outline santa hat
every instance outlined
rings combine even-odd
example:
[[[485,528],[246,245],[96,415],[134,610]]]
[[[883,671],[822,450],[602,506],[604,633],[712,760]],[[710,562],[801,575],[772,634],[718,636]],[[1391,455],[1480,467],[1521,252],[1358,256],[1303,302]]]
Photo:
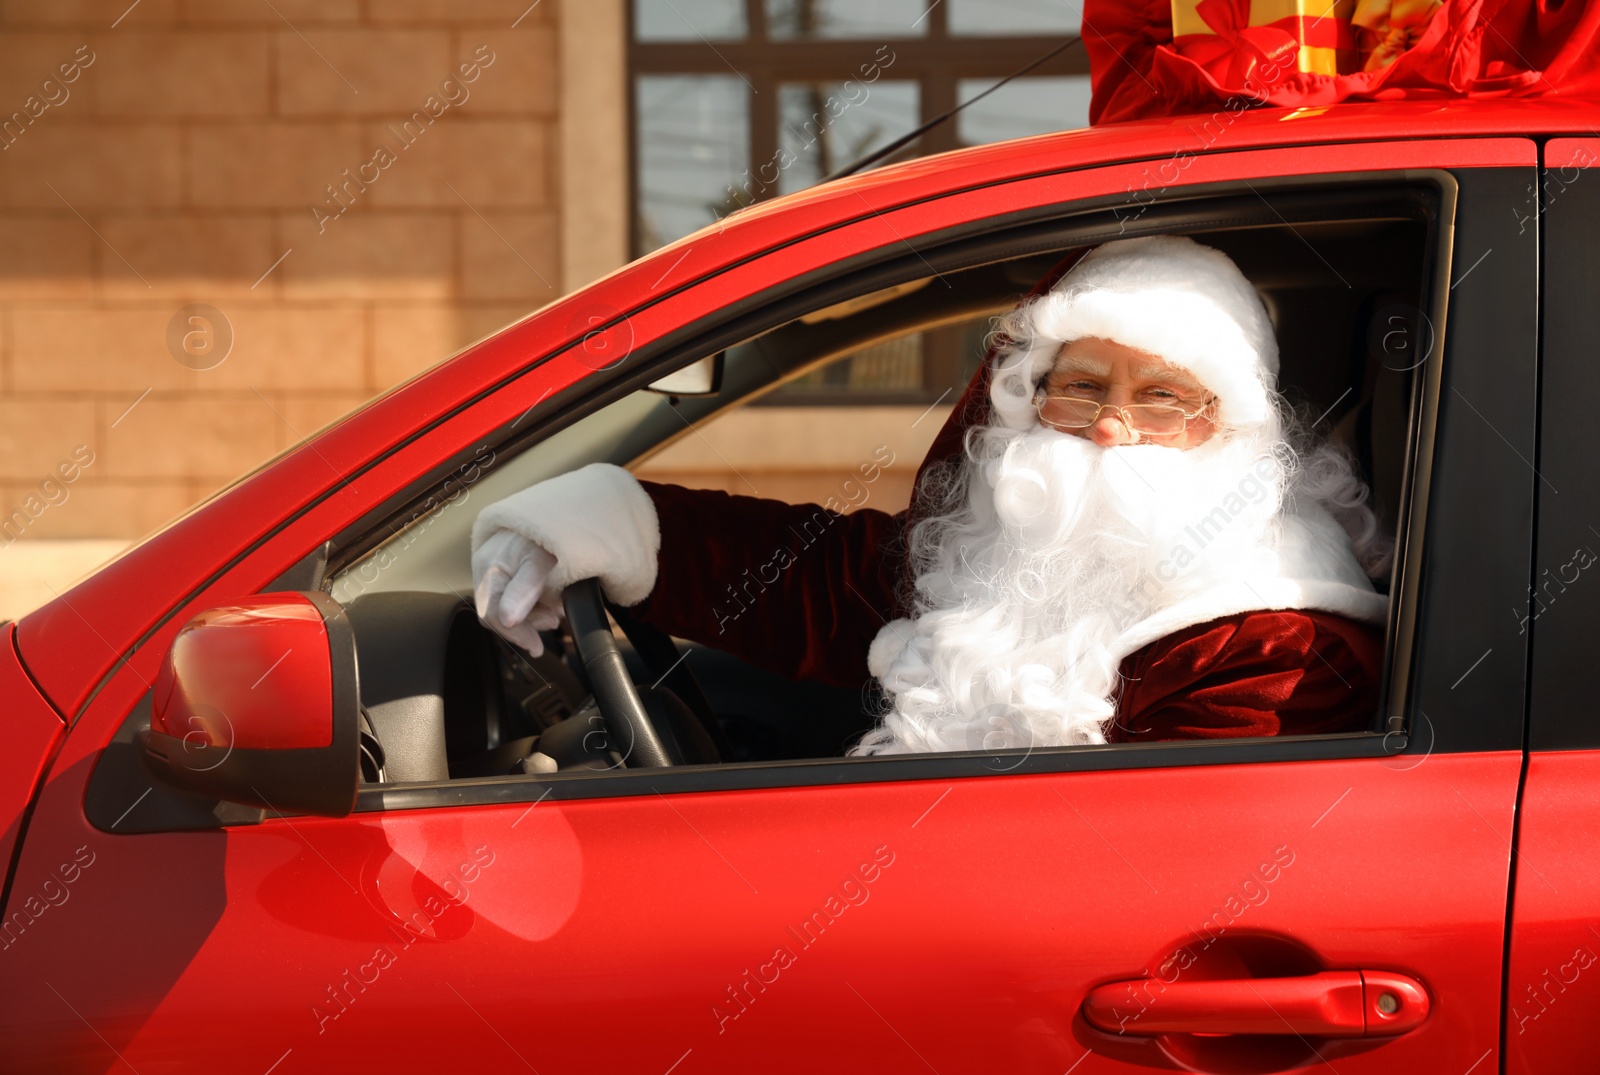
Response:
[[[1037,386],[1049,372],[1062,345],[1085,336],[1103,338],[1156,355],[1194,375],[1218,399],[1217,418],[1224,426],[1256,426],[1269,418],[1280,360],[1272,325],[1259,293],[1226,254],[1182,236],[1160,235],[1107,242],[1088,252],[1047,292],[1028,301],[1016,314],[1024,329],[1006,333],[1013,338],[997,350],[989,398],[1002,424],[1015,429],[1032,428],[1038,421],[1032,400]]]

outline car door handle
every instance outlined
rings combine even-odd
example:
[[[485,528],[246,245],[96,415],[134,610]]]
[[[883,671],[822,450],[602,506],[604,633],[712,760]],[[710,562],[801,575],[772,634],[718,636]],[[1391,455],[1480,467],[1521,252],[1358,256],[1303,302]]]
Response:
[[[1085,1019],[1096,1028],[1110,1033],[1145,1036],[1184,1033],[1217,1034],[1297,1034],[1309,1037],[1375,1037],[1401,1034],[1418,1026],[1429,1013],[1430,999],[1424,987],[1412,977],[1385,971],[1337,970],[1299,977],[1222,979],[1166,982],[1158,978],[1114,982],[1097,987],[1088,994],[1083,1009]]]

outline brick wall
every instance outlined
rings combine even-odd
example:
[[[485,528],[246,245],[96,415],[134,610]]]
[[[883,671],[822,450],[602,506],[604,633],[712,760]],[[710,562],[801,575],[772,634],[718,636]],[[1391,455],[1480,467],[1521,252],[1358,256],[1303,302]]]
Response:
[[[0,540],[133,539],[369,397],[557,295],[561,287],[555,2],[483,0],[0,0],[0,443]],[[216,341],[231,331],[233,346],[218,365]],[[190,306],[212,307],[196,322],[176,317]]]

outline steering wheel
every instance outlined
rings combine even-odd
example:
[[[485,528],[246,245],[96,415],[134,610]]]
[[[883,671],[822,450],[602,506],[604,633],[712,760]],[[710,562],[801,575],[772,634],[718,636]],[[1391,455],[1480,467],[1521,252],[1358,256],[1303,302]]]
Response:
[[[573,642],[612,746],[629,767],[662,767],[687,764],[716,763],[733,756],[725,736],[679,659],[661,677],[663,681],[681,671],[690,699],[681,698],[679,692],[652,686],[641,690],[632,681],[607,617],[607,607],[598,578],[590,578],[571,583],[561,596]],[[647,651],[659,652],[663,642],[673,654],[678,652],[670,637],[632,618],[618,616],[636,649],[648,660]],[[658,637],[647,639],[639,632],[651,632]]]

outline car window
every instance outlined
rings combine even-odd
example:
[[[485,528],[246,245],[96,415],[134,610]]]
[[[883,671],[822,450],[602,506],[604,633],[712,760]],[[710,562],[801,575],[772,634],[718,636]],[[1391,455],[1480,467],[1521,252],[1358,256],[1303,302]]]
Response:
[[[642,479],[813,504],[846,514],[863,509],[897,512],[910,501],[913,475],[982,356],[986,333],[1074,246],[1034,243],[1009,256],[875,287],[786,319],[726,348],[684,356],[685,363],[720,356],[721,380],[714,394],[674,396],[644,389],[620,394],[552,434],[528,433],[517,445],[485,445],[427,497],[410,505],[367,541],[362,555],[335,566],[324,587],[351,609],[380,595],[447,594],[470,607],[473,586],[469,547],[473,519],[484,506],[536,483],[593,462],[618,463]],[[1272,319],[1282,358],[1279,389],[1305,428],[1339,446],[1367,487],[1381,537],[1401,543],[1413,506],[1404,501],[1412,459],[1418,367],[1433,348],[1438,296],[1427,269],[1437,237],[1415,191],[1396,199],[1391,191],[1290,218],[1275,208],[1271,224],[1259,210],[1236,222],[1220,207],[1205,227],[1174,228],[1229,255],[1259,291]],[[699,640],[685,649],[715,708],[746,723],[736,763],[839,757],[838,739],[869,727],[881,699],[861,690],[783,678]],[[500,692],[479,754],[534,736],[581,713],[587,691],[564,658],[561,633],[548,632],[548,650],[537,659],[492,637],[483,649]],[[829,378],[901,377],[918,341],[935,331],[958,334],[966,346],[944,392],[930,407],[888,401],[845,409],[827,405]],[[480,692],[457,709],[481,737],[485,701]],[[1371,580],[1379,595],[1395,590],[1392,561]],[[1373,736],[1385,729],[1381,704],[1359,718]],[[636,678],[647,674],[645,661],[623,644]],[[1139,221],[1144,231],[1159,232],[1161,215],[1150,211]],[[491,775],[452,768],[451,775]]]

